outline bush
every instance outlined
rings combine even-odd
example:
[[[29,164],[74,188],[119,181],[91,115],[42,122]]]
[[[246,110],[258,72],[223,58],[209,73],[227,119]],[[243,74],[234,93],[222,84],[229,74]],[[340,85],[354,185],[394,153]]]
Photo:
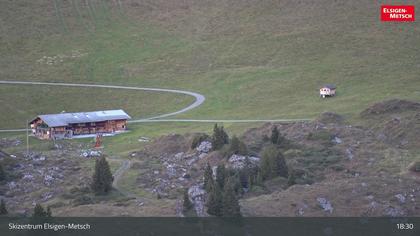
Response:
[[[93,199],[90,196],[84,195],[80,196],[79,196],[75,198],[72,202],[73,205],[76,206],[83,205],[94,204],[94,203]]]
[[[196,134],[193,138],[191,144],[191,149],[195,149],[196,148],[204,141],[210,141],[210,136],[206,134]]]
[[[329,131],[321,130],[317,130],[319,131],[311,132],[307,135],[307,140],[316,141],[321,141],[323,144],[328,145],[332,145],[332,143],[333,135],[328,132]]]
[[[50,207],[47,208],[47,210],[43,210],[45,209],[39,204],[36,204],[34,210],[33,217],[36,218],[42,218],[51,217],[52,215]]]
[[[246,156],[244,155],[248,155],[248,149],[245,143],[240,140],[235,136],[234,135],[230,141],[228,155],[229,153],[229,157],[230,156],[234,154],[241,155]]]

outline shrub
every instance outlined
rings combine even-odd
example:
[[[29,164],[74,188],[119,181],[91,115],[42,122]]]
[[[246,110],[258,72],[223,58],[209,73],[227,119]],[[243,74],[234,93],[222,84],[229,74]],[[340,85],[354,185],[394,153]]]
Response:
[[[230,141],[229,150],[228,152],[229,156],[234,155],[232,154],[243,155],[248,155],[248,149],[245,143],[240,140],[240,139],[235,136],[234,135]]]
[[[46,210],[45,211],[41,204],[36,204],[34,208],[34,210],[33,217],[36,218],[40,218],[51,217],[52,215],[50,207],[46,208],[48,209]]]
[[[319,141],[326,145],[332,145],[332,140],[333,136],[327,131],[323,130],[317,130],[319,131],[311,132],[307,135],[307,140],[315,141]]]
[[[72,202],[74,206],[84,205],[93,204],[94,204],[94,202],[92,198],[86,195],[81,195],[83,196],[77,196]]]

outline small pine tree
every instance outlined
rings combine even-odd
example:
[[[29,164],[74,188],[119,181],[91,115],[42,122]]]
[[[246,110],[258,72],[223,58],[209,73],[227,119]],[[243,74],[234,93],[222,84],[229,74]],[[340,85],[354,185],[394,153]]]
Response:
[[[259,170],[256,177],[255,183],[256,185],[260,185],[261,186],[263,182],[263,177],[261,173],[262,171]]]
[[[225,131],[223,126],[221,126],[220,129],[221,141],[222,139],[223,144],[228,144],[229,142],[229,137],[227,133]]]
[[[105,158],[106,157],[102,157],[98,159],[97,159],[95,163],[95,171],[93,176],[92,189],[97,195],[103,195],[108,193],[112,188],[113,177],[108,163]]]
[[[230,155],[234,154],[238,154],[239,148],[239,142],[240,142],[238,138],[236,137],[238,136],[233,136],[231,139],[230,143],[229,150]]]
[[[268,147],[263,150],[261,166],[261,172],[263,180],[265,180],[280,176],[288,178],[288,168],[285,159],[280,151],[275,147],[272,146]]]
[[[219,164],[216,171],[216,181],[219,186],[221,190],[223,190],[225,182],[226,176],[226,169],[224,165],[225,164]]]
[[[33,217],[36,218],[42,218],[47,217],[47,213],[42,206],[43,205],[41,205],[37,203],[34,208],[34,210]]]
[[[279,136],[279,132],[277,126],[274,126],[272,129],[271,135],[270,139],[272,144],[277,144],[277,143]]]
[[[291,186],[296,184],[296,176],[295,171],[291,170],[293,171],[289,171],[292,173],[289,174],[288,181],[288,185]]]
[[[232,177],[228,179],[228,180],[225,187],[225,191],[223,197],[222,206],[222,213],[224,217],[239,217],[241,216],[239,203],[236,195],[235,188],[235,182],[236,182]]]
[[[2,181],[6,179],[6,174],[4,170],[3,165],[4,164],[0,163],[0,181]]]
[[[8,213],[4,199],[1,199],[0,204],[0,215],[7,215]]]
[[[213,179],[213,171],[209,163],[207,163],[204,174],[204,189],[209,193],[213,184],[214,180]]]
[[[223,197],[222,193],[218,184],[213,184],[211,188],[210,192],[207,199],[206,205],[208,209],[207,208],[207,213],[214,216],[222,216],[223,198]]]
[[[50,206],[48,206],[47,209],[46,213],[46,217],[52,217],[52,212]]]
[[[188,188],[185,188],[183,198],[183,213],[185,214],[190,211],[193,207],[193,205],[189,198],[188,192]]]
[[[227,134],[224,130],[223,126],[219,127],[217,126],[219,125],[215,124],[213,129],[212,142],[212,146],[213,150],[217,150],[221,149],[224,145],[229,143],[229,138]]]

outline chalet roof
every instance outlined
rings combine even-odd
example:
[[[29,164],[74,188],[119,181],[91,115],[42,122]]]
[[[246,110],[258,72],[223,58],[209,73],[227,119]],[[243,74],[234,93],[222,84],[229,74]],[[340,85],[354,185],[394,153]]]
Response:
[[[323,88],[336,89],[336,85],[332,84],[325,84],[321,87]]]
[[[35,119],[39,118],[43,121],[50,127],[55,127],[66,126],[70,124],[97,122],[109,120],[113,120],[132,119],[129,115],[120,109],[121,110],[116,110],[96,111],[90,112],[70,113],[48,114],[44,115],[40,115],[36,118],[30,122],[32,123]]]

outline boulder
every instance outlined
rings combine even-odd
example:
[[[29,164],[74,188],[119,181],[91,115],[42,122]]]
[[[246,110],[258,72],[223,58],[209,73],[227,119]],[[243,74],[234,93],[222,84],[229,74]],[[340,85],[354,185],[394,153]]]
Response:
[[[209,153],[211,151],[212,147],[212,143],[208,141],[205,141],[201,142],[199,146],[195,149],[200,153]]]
[[[259,162],[260,162],[260,158],[256,157],[248,156],[236,155],[238,154],[234,154],[229,158],[228,162],[230,167],[234,169],[243,169],[246,165],[248,162],[248,168],[252,168],[258,166]]]
[[[333,208],[331,202],[325,198],[321,197],[318,197],[317,200],[319,204],[323,210],[330,213],[330,215],[333,211]]]

